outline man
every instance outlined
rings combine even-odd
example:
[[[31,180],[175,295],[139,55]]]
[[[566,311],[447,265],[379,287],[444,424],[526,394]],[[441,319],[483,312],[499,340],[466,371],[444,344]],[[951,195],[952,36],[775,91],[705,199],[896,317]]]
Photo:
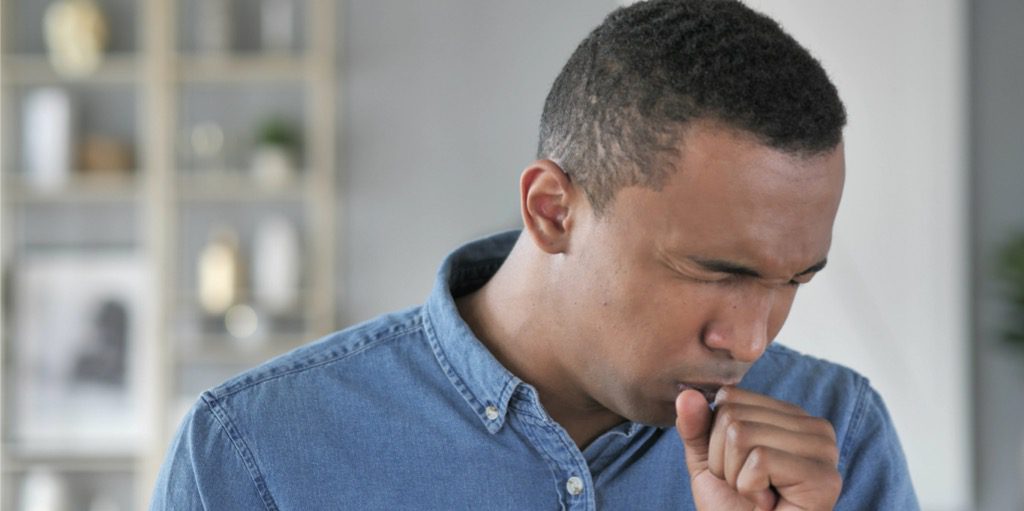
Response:
[[[158,481],[152,508],[197,509],[915,509],[917,505],[899,443],[881,399],[861,375],[771,343],[786,318],[797,289],[825,266],[844,179],[842,131],[846,116],[836,91],[817,61],[769,19],[733,1],[655,0],[617,10],[578,47],[552,86],[542,116],[539,156],[522,174],[519,191],[524,229],[467,244],[446,258],[426,305],[374,319],[285,355],[203,394],[182,425]]]

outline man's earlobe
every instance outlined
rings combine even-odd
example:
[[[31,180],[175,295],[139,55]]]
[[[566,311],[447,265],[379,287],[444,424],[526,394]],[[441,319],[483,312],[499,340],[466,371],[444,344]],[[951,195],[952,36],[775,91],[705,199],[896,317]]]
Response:
[[[521,197],[521,211],[525,228],[540,249],[551,254],[565,252],[568,246],[568,238],[573,220],[571,205],[575,191],[568,177],[557,164],[549,160],[538,160],[525,169],[521,177],[520,187]]]

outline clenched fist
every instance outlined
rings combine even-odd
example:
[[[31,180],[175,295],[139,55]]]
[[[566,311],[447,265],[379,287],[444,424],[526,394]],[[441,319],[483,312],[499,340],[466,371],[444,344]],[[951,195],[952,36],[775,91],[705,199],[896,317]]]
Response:
[[[707,511],[758,510],[831,510],[840,496],[842,480],[837,468],[839,455],[834,429],[827,420],[809,415],[797,406],[762,395],[732,387],[722,387],[716,396],[714,413],[700,391],[685,389],[676,399],[676,427],[684,445],[692,492],[697,509]]]

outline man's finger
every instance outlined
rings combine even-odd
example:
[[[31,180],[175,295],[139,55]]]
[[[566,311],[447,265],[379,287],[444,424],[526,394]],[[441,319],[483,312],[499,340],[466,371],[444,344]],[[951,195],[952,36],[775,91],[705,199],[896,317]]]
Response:
[[[699,391],[688,389],[678,395],[675,403],[677,415],[676,427],[684,446],[687,467],[692,479],[708,468],[708,459],[709,439],[711,424],[711,411],[705,398]]]
[[[794,404],[772,398],[771,397],[731,386],[719,388],[715,400],[716,406],[725,403],[734,403],[750,405],[773,409],[793,415],[802,416],[809,415],[806,411]]]
[[[813,434],[827,437],[833,441],[837,440],[834,428],[829,422],[818,417],[804,414],[796,415],[783,410],[729,401],[717,402],[715,409],[715,429],[736,422],[756,422],[770,424],[793,432]],[[711,439],[714,441],[714,432]]]
[[[751,451],[737,477],[736,488],[739,494],[758,505],[765,500],[767,490],[774,488],[782,501],[795,502],[795,497],[807,504],[814,504],[811,508],[832,509],[842,488],[842,480],[838,471],[825,462],[805,458],[786,452],[767,447],[758,447]]]
[[[740,470],[755,448],[766,447],[785,452],[800,457],[825,463],[833,467],[837,467],[839,454],[835,444],[831,439],[820,435],[795,433],[769,424],[750,422],[734,422],[722,431],[716,426],[711,437],[709,456],[709,468],[714,475],[725,480],[731,485],[735,486]],[[720,445],[721,452],[714,450]]]

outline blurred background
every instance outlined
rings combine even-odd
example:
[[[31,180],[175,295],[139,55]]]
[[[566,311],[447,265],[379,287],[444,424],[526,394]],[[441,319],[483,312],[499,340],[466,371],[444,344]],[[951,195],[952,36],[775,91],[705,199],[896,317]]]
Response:
[[[5,510],[142,510],[175,426],[199,392],[270,357],[377,314],[423,302],[441,259],[459,243],[519,224],[516,181],[535,153],[538,120],[547,89],[577,43],[619,3],[612,0],[517,1],[279,0],[0,0],[0,260],[2,264],[0,506]],[[824,63],[848,107],[847,185],[828,270],[803,290],[778,341],[852,367],[868,376],[885,397],[901,436],[922,505],[927,510],[1024,510],[1024,137],[1019,120],[1024,116],[1024,3],[994,0],[831,1],[748,2],[774,17]]]

